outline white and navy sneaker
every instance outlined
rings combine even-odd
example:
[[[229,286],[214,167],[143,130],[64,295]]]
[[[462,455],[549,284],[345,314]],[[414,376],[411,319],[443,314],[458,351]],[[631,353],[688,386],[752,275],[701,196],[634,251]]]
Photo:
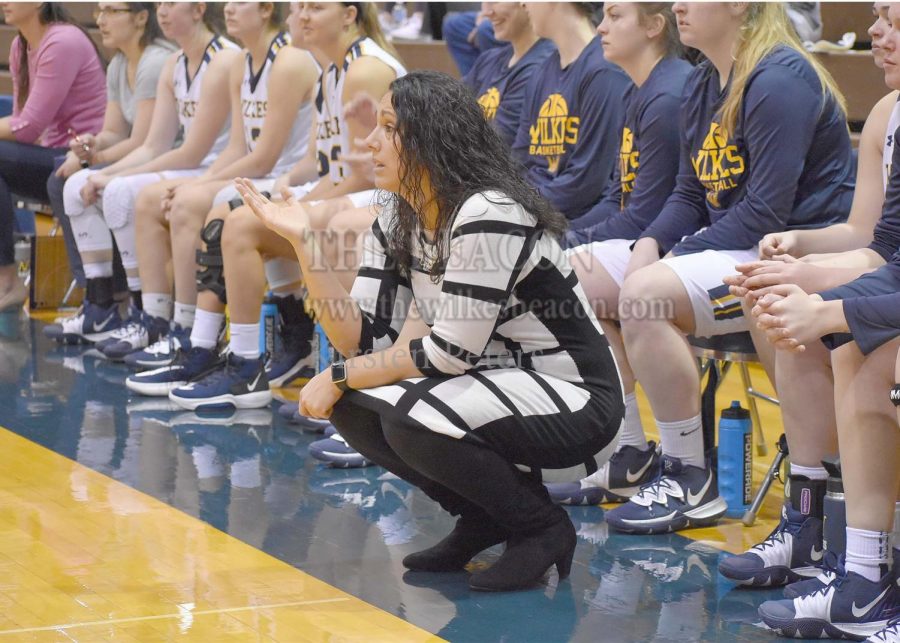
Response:
[[[226,360],[215,369],[198,378],[170,391],[169,398],[183,408],[193,410],[204,407],[217,407],[229,405],[239,409],[250,409],[266,407],[271,401],[272,397],[262,359],[244,359],[232,353],[227,356]]]
[[[166,396],[174,389],[185,385],[192,380],[203,376],[216,368],[221,362],[221,358],[214,350],[197,347],[184,350],[178,350],[170,365],[129,376],[126,380],[126,385],[128,389],[141,395],[152,396]]]
[[[900,643],[900,617],[896,617],[889,621],[886,627],[867,638],[866,641],[872,643]]]
[[[327,463],[336,468],[353,468],[370,466],[374,464],[352,448],[339,433],[335,433],[330,436],[310,444],[309,453],[313,458]]]
[[[119,314],[117,303],[107,307],[102,307],[86,301],[81,313],[62,321],[58,330],[53,327],[52,338],[60,342],[69,344],[86,343],[96,343],[110,338],[117,330],[123,326],[123,321]],[[48,336],[52,335],[48,330]]]
[[[823,558],[822,519],[802,514],[786,502],[782,508],[782,520],[766,539],[742,554],[725,558],[719,564],[719,573],[743,586],[765,587],[782,585],[816,577],[820,571],[818,567]]]
[[[823,589],[791,600],[767,601],[760,606],[759,614],[765,624],[783,636],[795,638],[830,638],[856,640],[863,640],[887,628],[890,621],[900,615],[900,591],[893,573],[885,567],[882,576],[878,581],[871,581],[858,574],[839,569],[835,580]]]
[[[45,337],[64,343],[66,343],[62,340],[63,328],[63,323],[71,319],[78,317],[83,318],[84,305],[82,303],[75,311],[68,315],[60,316],[56,317],[53,322],[44,326],[42,330]]]
[[[785,598],[792,599],[818,591],[826,587],[836,578],[839,561],[839,556],[833,551],[826,550],[821,565],[817,570],[818,574],[812,578],[805,578],[789,584],[784,587],[783,594]]]
[[[179,349],[186,351],[191,347],[190,340],[191,328],[185,328],[171,321],[168,332],[142,350],[138,350],[125,356],[124,361],[128,366],[138,369],[155,369],[170,365]]]
[[[103,345],[99,347],[106,357],[114,361],[120,361],[130,354],[145,348],[159,340],[168,330],[168,321],[162,318],[152,316],[133,306],[129,318],[123,327],[114,333]]]
[[[649,442],[647,449],[643,450],[633,446],[625,446],[611,456],[609,461],[589,476],[577,482],[567,483],[549,483],[545,485],[553,501],[559,504],[574,505],[596,505],[602,503],[625,502],[639,491],[641,487],[651,481],[658,474],[660,455],[655,442]]]
[[[714,525],[724,514],[728,506],[718,493],[716,476],[713,470],[683,464],[679,458],[663,454],[657,479],[646,485],[625,504],[605,513],[608,524],[617,531],[636,534],[655,534],[672,532],[687,528]]]

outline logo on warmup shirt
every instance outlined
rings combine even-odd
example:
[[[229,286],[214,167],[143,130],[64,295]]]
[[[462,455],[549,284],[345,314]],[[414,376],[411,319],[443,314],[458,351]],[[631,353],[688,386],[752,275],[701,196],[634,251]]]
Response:
[[[620,179],[622,195],[622,205],[624,206],[625,195],[633,191],[637,171],[639,167],[639,151],[634,149],[634,134],[628,127],[624,127],[623,132],[619,158],[620,168]]]
[[[500,103],[500,91],[495,87],[491,87],[477,99],[478,104],[482,107],[485,117],[488,121],[492,121],[496,118],[496,113]]]
[[[551,94],[541,107],[537,121],[529,128],[530,134],[530,141],[529,154],[533,156],[543,156],[547,159],[549,172],[553,174],[558,172],[560,157],[565,154],[567,145],[577,144],[580,124],[580,118],[576,116],[569,116],[569,110],[565,98],[559,94]]]
[[[712,122],[700,150],[696,151],[691,160],[696,175],[707,191],[707,199],[713,207],[720,208],[720,193],[739,187],[736,178],[745,172],[745,163],[734,144],[729,144],[727,132],[716,122]]]

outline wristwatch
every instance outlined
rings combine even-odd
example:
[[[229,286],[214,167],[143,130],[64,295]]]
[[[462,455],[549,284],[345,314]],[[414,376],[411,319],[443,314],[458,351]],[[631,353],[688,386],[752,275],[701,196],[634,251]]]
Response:
[[[347,382],[346,363],[342,361],[332,363],[331,368],[331,375],[333,384],[340,390],[345,392],[351,389]]]

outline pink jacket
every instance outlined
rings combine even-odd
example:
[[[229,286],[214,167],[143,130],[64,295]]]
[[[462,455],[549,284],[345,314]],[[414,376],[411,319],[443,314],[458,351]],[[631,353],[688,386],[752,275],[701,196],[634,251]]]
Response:
[[[29,51],[28,66],[30,81],[29,95],[22,110],[17,107],[18,85],[16,78],[20,64],[19,37],[13,40],[10,53],[10,66],[14,82],[14,108],[10,126],[17,141],[49,147],[66,147],[70,138],[69,127],[76,133],[96,133],[101,130],[107,101],[105,75],[94,46],[86,35],[77,26],[66,24],[50,24],[37,48]]]

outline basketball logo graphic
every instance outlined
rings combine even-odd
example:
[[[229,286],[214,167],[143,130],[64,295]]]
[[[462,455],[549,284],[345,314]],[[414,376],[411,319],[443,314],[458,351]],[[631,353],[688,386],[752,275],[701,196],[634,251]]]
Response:
[[[492,87],[479,97],[477,102],[483,109],[485,117],[488,121],[492,121],[496,118],[496,113],[500,103],[500,95],[499,91],[496,87]]]
[[[542,156],[546,158],[548,165],[548,171],[552,174],[557,174],[559,167],[560,157],[566,153],[566,145],[573,145],[577,143],[580,120],[579,116],[569,116],[569,107],[564,97],[560,94],[551,94],[541,106],[537,121],[529,128],[530,136],[530,143],[529,154],[535,156]]]
[[[745,162],[736,145],[729,142],[729,134],[717,123],[712,121],[708,132],[703,141],[701,149],[696,152],[691,159],[694,170],[699,180],[707,190],[706,198],[713,207],[720,208],[720,196],[723,191],[728,191],[738,186],[735,177],[742,174],[745,170]]]

